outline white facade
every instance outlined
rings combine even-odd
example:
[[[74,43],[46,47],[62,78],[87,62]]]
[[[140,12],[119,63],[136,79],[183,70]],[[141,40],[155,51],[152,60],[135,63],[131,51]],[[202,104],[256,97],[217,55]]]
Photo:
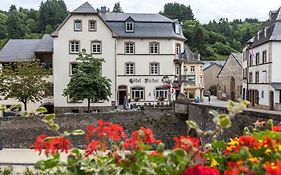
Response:
[[[80,45],[79,51],[86,49],[87,53],[91,53],[91,41],[101,41],[101,54],[92,54],[98,58],[104,58],[105,62],[102,67],[102,74],[111,80],[112,85],[111,88],[112,96],[108,102],[91,104],[97,106],[111,106],[111,101],[115,101],[115,63],[116,59],[115,50],[115,45],[116,39],[112,37],[113,35],[112,31],[107,27],[98,15],[86,14],[80,15],[76,14],[71,16],[67,20],[62,26],[58,32],[58,37],[54,37],[53,67],[54,81],[54,107],[66,107],[70,106],[72,107],[87,106],[86,101],[82,103],[70,103],[68,98],[62,96],[63,92],[71,78],[71,63],[75,63],[78,56],[79,55],[70,53],[70,41],[79,41]],[[74,20],[82,20],[82,31],[74,31]],[[89,31],[88,24],[88,20],[92,20],[96,21],[96,25],[97,27],[96,31]]]

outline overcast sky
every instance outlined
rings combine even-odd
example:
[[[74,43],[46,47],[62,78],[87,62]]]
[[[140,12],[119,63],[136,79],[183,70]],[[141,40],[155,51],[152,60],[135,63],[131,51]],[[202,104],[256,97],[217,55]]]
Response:
[[[243,19],[248,18],[257,18],[261,20],[266,20],[268,17],[268,13],[270,10],[274,10],[278,9],[281,5],[281,0],[175,0],[119,0],[122,7],[125,12],[148,13],[157,13],[162,10],[165,3],[172,2],[177,2],[182,3],[186,5],[190,5],[195,15],[195,18],[204,23],[214,19],[218,20],[219,18],[224,17],[230,19],[230,20],[239,18]],[[8,10],[11,4],[15,4],[17,7],[32,8],[38,9],[40,5],[41,0],[0,0],[0,9],[4,10]],[[118,0],[88,0],[89,3],[93,5],[94,8],[100,7],[104,5],[112,9],[114,3],[118,1]],[[77,7],[82,4],[87,0],[65,0],[65,2],[69,11],[73,10]]]

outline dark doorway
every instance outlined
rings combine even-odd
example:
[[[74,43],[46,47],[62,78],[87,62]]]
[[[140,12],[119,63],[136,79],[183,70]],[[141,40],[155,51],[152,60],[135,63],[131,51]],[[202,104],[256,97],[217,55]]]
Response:
[[[231,77],[230,84],[230,94],[231,100],[235,101],[234,100],[236,99],[235,88],[235,78],[233,77]]]
[[[44,103],[40,106],[43,107],[45,107],[47,109],[47,113],[45,114],[53,114],[54,112],[54,104],[52,103]]]
[[[119,105],[123,105],[124,101],[124,97],[127,96],[127,86],[119,86],[118,91],[118,100],[119,104],[118,102]]]
[[[274,93],[275,92],[271,91],[269,93],[269,106],[270,110],[274,110]]]
[[[242,97],[243,95],[243,100],[246,100],[246,90],[247,89],[243,88]]]

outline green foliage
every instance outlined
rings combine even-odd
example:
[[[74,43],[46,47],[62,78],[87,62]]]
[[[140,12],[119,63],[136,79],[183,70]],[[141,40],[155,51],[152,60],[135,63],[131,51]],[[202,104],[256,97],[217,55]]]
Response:
[[[112,95],[111,94],[110,79],[107,78],[102,75],[102,63],[105,61],[102,59],[94,58],[91,54],[87,54],[85,49],[84,48],[77,58],[78,64],[76,72],[72,75],[69,83],[64,91],[63,95],[66,96],[71,97],[72,100],[77,101],[87,99],[88,101],[88,112],[90,112],[90,105],[91,101],[96,102],[100,101],[101,100],[108,100],[108,97]]]
[[[165,4],[164,9],[164,11],[159,13],[171,19],[177,19],[181,22],[183,22],[187,20],[193,20],[194,18],[194,16],[192,10],[190,6],[187,6],[183,4],[180,4],[176,2],[174,3],[169,3]]]
[[[120,13],[124,13],[120,4],[120,2],[117,2],[116,4],[115,2],[112,12]]]
[[[65,2],[62,0],[47,0],[46,2],[42,2],[40,6],[39,13],[39,25],[40,31],[46,31],[48,26],[48,31],[54,30],[59,24],[61,24],[68,14],[67,8]]]
[[[34,61],[32,62],[21,62],[10,64],[5,65],[1,74],[0,75],[0,79],[2,83],[0,85],[1,95],[5,97],[5,99],[12,98],[17,98],[20,102],[24,103],[25,109],[26,111],[28,101],[35,102],[41,100],[44,95],[44,91],[46,90],[48,84],[45,79],[49,73],[42,67],[38,61]]]

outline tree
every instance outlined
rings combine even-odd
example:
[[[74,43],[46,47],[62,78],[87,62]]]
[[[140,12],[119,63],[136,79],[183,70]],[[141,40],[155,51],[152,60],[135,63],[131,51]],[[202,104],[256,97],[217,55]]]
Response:
[[[63,96],[66,96],[70,98],[74,101],[77,101],[87,99],[88,105],[88,112],[90,112],[90,105],[91,101],[96,102],[100,101],[101,100],[108,100],[108,97],[111,96],[111,89],[110,80],[102,75],[102,70],[101,72],[102,64],[105,61],[102,59],[94,58],[91,54],[87,54],[85,49],[84,48],[80,54],[79,52],[79,55],[77,59],[78,63],[77,68],[71,78],[70,81],[67,86],[64,90]]]
[[[181,22],[185,22],[187,20],[194,20],[194,16],[192,10],[190,6],[185,6],[187,5],[176,3],[177,2],[173,3],[168,3],[164,5],[164,11],[159,13],[171,19],[177,19]]]
[[[17,10],[13,10],[9,12],[7,20],[7,25],[8,37],[10,38],[17,39],[24,38],[24,36],[27,31],[27,29],[20,17],[20,12],[16,11]]]
[[[44,95],[45,91],[48,87],[48,83],[45,79],[48,75],[48,71],[43,68],[41,64],[37,61],[33,61],[29,62],[24,62],[12,63],[4,66],[2,73],[0,75],[1,84],[0,85],[1,95],[5,97],[5,99],[11,98],[15,98],[24,104],[24,109],[27,110],[27,104],[29,101],[34,102],[41,100]]]
[[[117,2],[116,4],[115,2],[112,12],[120,13],[124,13],[120,4],[120,2]]]
[[[67,8],[66,5],[63,0],[47,0],[47,1],[43,3],[43,2],[41,3],[39,11],[39,21],[40,31],[42,31],[42,32],[46,30],[46,26],[49,25],[54,29],[60,24],[61,24],[68,14]]]

